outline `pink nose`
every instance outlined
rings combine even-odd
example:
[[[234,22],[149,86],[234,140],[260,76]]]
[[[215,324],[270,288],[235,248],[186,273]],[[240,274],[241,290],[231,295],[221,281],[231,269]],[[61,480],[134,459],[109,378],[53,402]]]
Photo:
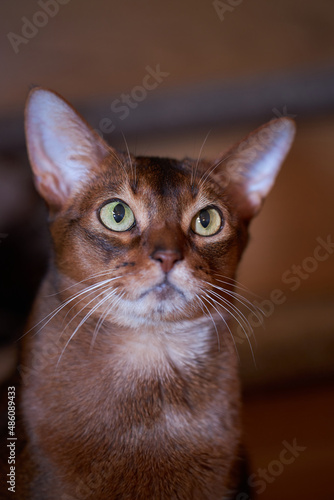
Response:
[[[181,260],[182,260],[182,256],[180,252],[175,250],[157,250],[151,255],[152,259],[153,259],[161,263],[162,270],[166,273],[168,273],[173,267],[175,263]]]

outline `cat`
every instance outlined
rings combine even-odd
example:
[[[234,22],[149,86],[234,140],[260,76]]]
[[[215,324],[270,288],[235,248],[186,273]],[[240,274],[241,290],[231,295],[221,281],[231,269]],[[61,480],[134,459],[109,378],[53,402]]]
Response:
[[[25,338],[22,357],[22,411],[28,442],[22,463],[21,493],[17,497],[36,500],[127,499],[219,500],[233,498],[241,491],[243,462],[238,361],[229,324],[231,317],[240,315],[234,304],[236,268],[247,243],[249,222],[258,212],[292,143],[295,131],[294,122],[286,118],[276,119],[262,126],[213,162],[202,160],[137,157],[113,150],[62,97],[50,90],[35,87],[28,97],[25,114],[27,147],[36,187],[48,206],[53,248],[48,272],[37,296],[29,321],[30,332]]]

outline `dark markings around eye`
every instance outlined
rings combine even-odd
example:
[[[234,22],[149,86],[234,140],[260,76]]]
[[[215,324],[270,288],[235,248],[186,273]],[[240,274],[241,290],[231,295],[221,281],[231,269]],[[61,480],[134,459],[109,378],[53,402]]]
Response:
[[[126,246],[116,238],[109,239],[102,237],[98,232],[88,230],[87,228],[83,228],[82,231],[84,236],[86,240],[93,244],[96,249],[105,252],[110,256],[115,256],[120,254],[126,251]]]

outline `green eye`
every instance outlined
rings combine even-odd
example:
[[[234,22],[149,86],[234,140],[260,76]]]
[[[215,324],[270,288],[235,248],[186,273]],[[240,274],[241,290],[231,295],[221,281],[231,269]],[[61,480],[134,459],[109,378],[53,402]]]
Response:
[[[221,215],[217,209],[208,207],[199,211],[193,219],[191,225],[191,229],[197,234],[201,236],[210,236],[214,235],[219,232],[222,226],[223,222]]]
[[[126,231],[132,227],[135,223],[134,215],[132,211],[128,205],[123,202],[119,200],[115,200],[105,204],[100,210],[99,215],[101,221],[104,226],[111,230],[121,232]]]

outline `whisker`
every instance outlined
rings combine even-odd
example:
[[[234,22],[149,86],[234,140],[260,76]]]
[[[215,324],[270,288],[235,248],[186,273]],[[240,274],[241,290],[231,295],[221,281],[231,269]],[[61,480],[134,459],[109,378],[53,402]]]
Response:
[[[238,310],[233,304],[219,296],[219,295],[212,291],[208,291],[207,294],[212,293],[220,299],[224,301],[224,303],[228,305],[228,308],[219,302],[214,298],[210,296],[211,300],[218,305],[224,309],[228,314],[232,316],[242,329],[249,345],[252,355],[253,361],[256,367],[256,363],[253,348],[251,343],[250,338],[244,326],[241,322],[242,319],[245,324],[246,328],[248,328],[251,332],[253,331],[249,323],[241,311]],[[238,317],[231,312],[233,311],[239,316],[240,320],[239,321]],[[233,335],[233,340],[235,345],[235,341]]]
[[[111,154],[112,156],[115,160],[117,164],[124,172],[126,176],[128,183],[129,181],[129,175],[127,170],[123,162],[112,148],[111,150]],[[123,133],[122,132],[123,138],[125,140]],[[131,164],[130,165],[131,167]]]
[[[104,288],[98,295],[96,295],[75,314],[69,321],[63,329],[61,333],[59,338],[61,337],[64,332],[75,319],[81,312],[102,295],[105,294],[105,288],[109,287],[109,283],[107,283],[101,288]],[[64,321],[72,309],[82,302],[86,297],[83,297],[80,301],[75,304],[67,313],[65,316]],[[94,289],[88,296],[92,295],[96,291]]]
[[[132,161],[131,156],[128,145],[127,141],[123,132],[121,132],[126,149],[130,165],[132,176],[134,180],[134,185],[136,185],[136,169],[134,170]],[[128,180],[129,182],[129,177]]]
[[[118,155],[115,150],[111,149],[111,154],[113,158],[116,162],[119,167],[123,169],[126,175],[128,176],[128,174],[126,170],[122,161]]]
[[[70,289],[91,279],[97,278],[99,277],[106,276],[112,272],[114,271],[114,269],[112,270],[102,271],[98,273],[93,274],[79,281],[77,281],[71,285],[70,285],[67,287],[60,290],[53,294],[46,295],[46,297],[50,297],[58,295],[61,293]]]
[[[260,297],[258,295],[252,292],[244,285],[239,281],[233,278],[223,275],[216,273],[214,273],[215,276],[216,281],[223,283],[227,285],[233,285],[234,288],[238,288],[244,292],[256,297]],[[223,278],[223,281],[222,279],[218,278]]]
[[[216,168],[217,168],[222,164],[223,160],[221,160],[217,163],[215,163],[204,172],[199,180],[198,185],[199,189],[200,188],[204,185],[208,178],[213,172]]]
[[[206,181],[207,181],[208,177],[212,174],[214,170],[231,157],[233,156],[233,153],[223,157],[218,163],[214,163],[210,168],[208,168],[206,172],[204,172],[200,179],[199,183],[199,187],[203,186]]]
[[[240,359],[236,344],[234,338],[233,334],[226,320],[221,314],[212,302],[213,299],[210,297],[209,299],[206,293],[205,294],[205,298],[202,294],[202,296],[215,310],[220,317],[223,321],[228,331],[233,342],[236,354],[237,354],[238,360],[240,363]]]
[[[194,182],[197,174],[198,167],[201,157],[203,149],[211,132],[211,130],[209,130],[202,144],[200,149],[198,158],[196,162],[195,168],[194,170],[192,169],[191,176],[191,180],[190,182],[192,188],[194,186]]]
[[[216,333],[217,339],[218,351],[220,351],[220,339],[218,330],[215,322],[210,311],[206,305],[203,301],[202,298],[204,298],[202,294],[201,297],[197,294],[196,293],[196,297],[199,301],[202,310],[204,313],[202,306],[205,307],[206,311],[207,311],[207,315],[211,320],[214,326]]]
[[[236,292],[228,290],[212,283],[211,283],[204,281],[203,282],[215,288],[232,297],[240,303],[246,308],[253,314],[256,316],[259,321],[263,324],[263,318],[262,320],[261,310],[253,304],[245,297],[244,297]]]
[[[102,326],[103,322],[109,311],[109,306],[102,314],[99,319],[95,327],[92,339],[92,342],[91,347],[92,347],[94,343],[96,338],[99,331]],[[116,294],[116,290],[112,290],[111,292],[106,295],[104,302],[106,302],[112,297]]]
[[[62,309],[75,300],[79,297],[89,292],[94,289],[98,288],[104,285],[122,277],[121,275],[117,277],[110,278],[107,280],[105,280],[96,284],[91,285],[83,290],[75,294],[71,297],[63,302],[52,311],[43,318],[26,332],[21,336],[19,340],[20,340],[26,335],[33,330],[42,323],[44,322],[40,328],[34,333],[34,336],[38,334]]]
[[[245,324],[247,326],[249,326],[249,323],[247,319],[243,313],[231,302],[229,300],[222,297],[217,293],[212,290],[207,290],[207,293],[214,296],[217,303],[219,303],[219,301],[221,301],[232,309],[240,318]],[[229,312],[230,311],[226,309],[224,305],[220,304],[221,306]]]
[[[126,292],[122,292],[121,295],[116,297],[116,299],[111,301],[103,314],[101,316],[98,321],[94,330],[94,331],[91,343],[91,349],[90,347],[91,351],[93,347],[97,337],[99,331],[102,326],[103,323],[110,310],[110,306],[112,305],[114,306],[122,299]],[[115,294],[117,295],[116,290],[114,290],[107,295],[104,302],[107,302],[109,298],[113,297]]]
[[[202,279],[202,284],[209,285],[210,289],[205,289],[205,292],[216,304],[227,312],[237,323],[241,328],[250,348],[254,364],[256,367],[256,362],[253,347],[249,336],[254,333],[250,323],[244,314],[237,306],[227,299],[223,297],[210,288],[212,287],[231,297],[252,313],[262,322],[262,317],[258,315],[257,309],[248,299],[237,293],[213,284]],[[233,340],[235,345],[234,335]]]
[[[78,325],[70,336],[65,345],[59,357],[57,362],[56,367],[57,368],[65,351],[69,344],[76,334],[80,328],[89,318],[100,306],[104,302],[104,298],[103,298],[92,308],[91,308],[81,321],[80,321]],[[79,311],[81,312],[86,306]]]
[[[77,306],[84,300],[92,295],[96,293],[96,289],[90,290],[92,291],[87,292],[86,296],[83,296],[80,300],[73,304],[71,308],[67,311],[63,319],[63,323],[65,321],[73,309]],[[103,285],[100,287],[105,289],[109,287],[109,283],[107,283]],[[100,293],[103,293],[105,292],[104,291]],[[102,295],[100,294],[97,296]]]

